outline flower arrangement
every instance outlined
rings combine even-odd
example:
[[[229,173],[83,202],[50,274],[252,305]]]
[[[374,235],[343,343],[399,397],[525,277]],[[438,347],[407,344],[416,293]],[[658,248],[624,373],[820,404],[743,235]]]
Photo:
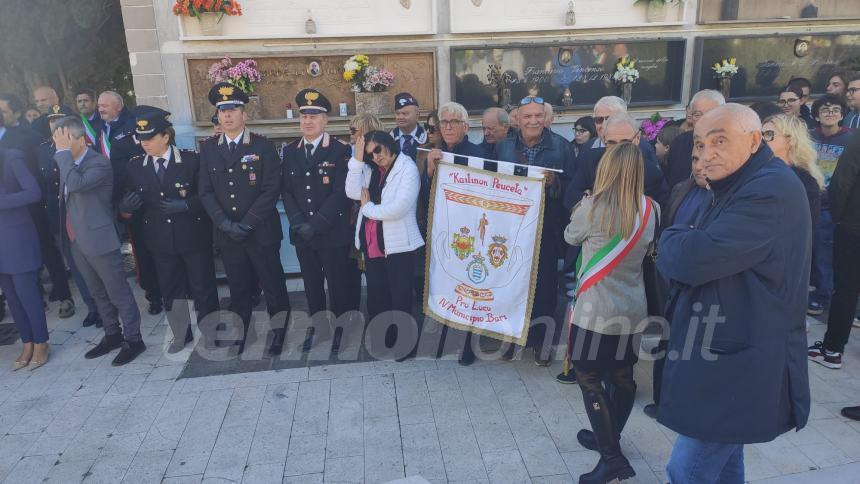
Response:
[[[633,84],[639,79],[640,75],[639,71],[635,67],[637,61],[626,54],[623,58],[620,58],[616,64],[616,70],[612,77],[614,81],[619,84]]]
[[[652,116],[642,122],[641,129],[648,140],[653,142],[657,137],[664,126],[671,121],[671,119],[662,117],[659,112],[655,112]]]
[[[251,58],[234,64],[228,55],[219,61],[212,64],[208,69],[207,78],[211,83],[224,82],[229,82],[243,91],[247,94],[254,93],[254,84],[261,81],[262,77],[257,67],[257,62]]]
[[[738,68],[736,64],[736,58],[733,57],[724,59],[720,62],[715,63],[712,68],[714,72],[714,77],[718,79],[729,79],[738,73]]]
[[[381,92],[392,86],[395,78],[394,74],[385,69],[370,65],[369,56],[360,54],[351,57],[345,62],[344,67],[343,79],[352,83],[352,91],[357,92]]]
[[[182,15],[193,17],[198,17],[202,13],[220,13],[219,20],[225,15],[232,16],[241,16],[242,12],[240,4],[235,0],[176,0],[172,9],[174,14],[178,16]]]

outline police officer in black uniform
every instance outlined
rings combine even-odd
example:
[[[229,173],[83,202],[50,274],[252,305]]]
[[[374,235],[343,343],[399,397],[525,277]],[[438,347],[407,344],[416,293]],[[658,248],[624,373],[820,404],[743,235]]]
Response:
[[[291,310],[279,251],[283,235],[279,215],[276,208],[280,186],[280,161],[273,143],[263,136],[250,132],[244,124],[244,106],[248,101],[248,95],[229,83],[218,83],[211,88],[208,99],[218,110],[218,116],[225,133],[203,140],[200,149],[200,198],[215,227],[214,242],[219,249],[227,275],[231,298],[231,309],[241,317],[247,331],[250,321],[254,271],[258,275],[265,297],[269,316]],[[269,354],[277,355],[281,353],[286,328],[275,328]],[[238,351],[244,350],[244,338]]]
[[[330,136],[325,130],[331,105],[327,98],[315,89],[303,89],[295,98],[299,107],[302,138],[282,148],[283,170],[282,195],[286,214],[290,223],[290,240],[296,248],[311,316],[327,309],[324,281],[328,283],[329,295],[328,309],[337,317],[359,309],[360,297],[360,273],[354,260],[349,258],[350,247],[353,242],[354,229],[351,223],[351,202],[346,196],[344,187],[351,151],[348,145]]]
[[[98,150],[111,160],[114,181],[113,200],[117,205],[124,193],[127,175],[127,168],[131,159],[145,154],[135,138],[135,116],[128,107],[123,105],[118,94],[112,91],[106,91],[99,95],[99,113],[102,119],[96,144]],[[152,255],[145,243],[140,242],[143,238],[143,226],[139,219],[132,219],[128,224],[128,230],[133,248],[139,284],[144,291],[149,304],[148,313],[153,316],[162,312],[164,306]],[[118,103],[110,103],[105,108],[104,103],[117,99]],[[143,106],[144,110],[151,107]]]
[[[167,119],[170,113],[155,107],[139,106],[136,110],[136,124],[135,135],[146,154],[131,159],[127,168],[126,194],[119,204],[120,212],[140,219],[143,229],[143,242],[152,254],[159,283],[167,312],[167,321],[173,333],[173,341],[168,348],[168,353],[178,352],[193,339],[190,317],[189,290],[197,310],[198,321],[219,310],[212,245],[212,224],[198,197],[199,157],[194,151],[179,150],[175,145],[172,123]]]

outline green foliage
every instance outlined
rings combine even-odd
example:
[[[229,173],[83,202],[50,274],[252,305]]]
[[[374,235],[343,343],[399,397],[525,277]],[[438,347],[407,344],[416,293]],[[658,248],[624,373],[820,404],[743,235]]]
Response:
[[[112,89],[126,96],[132,89],[130,69],[119,0],[2,0],[3,13],[0,17],[0,33],[3,47],[0,51],[0,90],[15,92],[30,102],[32,88],[44,84],[51,85],[60,93],[66,104],[72,104],[70,97],[75,89],[85,87],[98,91]]]

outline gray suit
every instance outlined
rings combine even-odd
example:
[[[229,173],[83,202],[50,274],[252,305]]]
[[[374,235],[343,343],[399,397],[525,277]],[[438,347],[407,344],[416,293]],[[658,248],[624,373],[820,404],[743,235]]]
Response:
[[[64,228],[61,232],[64,244],[68,244],[71,254],[95,301],[103,321],[105,333],[109,335],[120,333],[119,317],[122,319],[124,338],[128,341],[140,341],[140,312],[126,277],[111,199],[113,187],[113,174],[110,162],[106,157],[89,148],[77,166],[70,150],[58,151],[54,156],[60,171],[60,221]]]

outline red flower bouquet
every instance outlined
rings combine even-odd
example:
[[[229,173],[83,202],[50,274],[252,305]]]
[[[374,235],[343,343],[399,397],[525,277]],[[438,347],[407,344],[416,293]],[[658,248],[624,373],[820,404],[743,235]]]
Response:
[[[193,17],[197,17],[202,13],[217,13],[230,16],[241,16],[242,12],[240,4],[235,0],[176,0],[173,9],[173,13],[178,16],[181,15]]]

